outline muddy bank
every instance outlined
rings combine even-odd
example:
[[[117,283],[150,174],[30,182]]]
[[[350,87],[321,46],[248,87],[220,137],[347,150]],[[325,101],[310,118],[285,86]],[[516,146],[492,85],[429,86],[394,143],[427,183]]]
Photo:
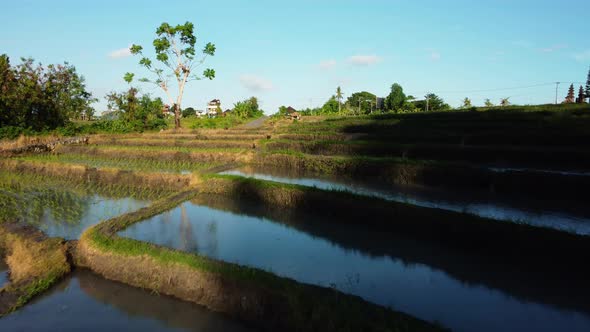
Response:
[[[0,148],[0,157],[10,157],[23,154],[32,153],[39,153],[52,152],[59,146],[75,144],[75,145],[84,144],[88,144],[88,137],[73,137],[71,138],[64,138],[44,143],[34,143],[15,148],[2,150]]]
[[[334,290],[302,284],[259,270],[209,259],[199,256],[180,252],[138,241],[118,237],[116,233],[129,225],[166,210],[194,196],[195,192],[185,192],[156,203],[149,207],[124,216],[112,219],[91,229],[84,234],[75,252],[75,261],[110,279],[127,283],[134,286],[149,289],[203,305],[215,311],[219,311],[268,331],[284,330],[289,331],[380,331],[389,329],[403,331],[434,331],[440,329],[406,315],[374,305],[352,296],[348,296]]]

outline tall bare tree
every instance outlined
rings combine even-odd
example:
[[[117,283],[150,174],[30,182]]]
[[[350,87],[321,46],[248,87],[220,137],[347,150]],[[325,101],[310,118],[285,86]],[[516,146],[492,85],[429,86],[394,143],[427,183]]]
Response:
[[[198,67],[203,64],[208,56],[213,56],[216,49],[215,45],[211,43],[207,43],[202,50],[202,56],[197,57],[195,46],[197,38],[194,33],[194,25],[190,22],[186,22],[185,24],[173,26],[167,23],[163,23],[157,28],[156,33],[157,37],[153,42],[157,61],[167,69],[155,65],[152,60],[142,54],[143,47],[139,45],[132,45],[130,49],[132,54],[141,56],[139,64],[147,69],[153,74],[153,78],[143,78],[139,80],[143,82],[153,83],[162,89],[166,94],[171,105],[174,105],[175,121],[175,128],[180,128],[181,105],[186,83],[190,81],[206,78],[212,80],[215,76],[215,70],[208,68],[203,71],[202,76],[196,75],[193,71]],[[169,81],[172,78],[176,80],[178,87],[177,95],[175,100],[170,90]]]

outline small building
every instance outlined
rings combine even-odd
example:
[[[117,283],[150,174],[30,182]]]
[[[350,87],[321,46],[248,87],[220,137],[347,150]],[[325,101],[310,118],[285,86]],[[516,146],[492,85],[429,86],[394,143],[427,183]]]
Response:
[[[223,111],[222,116],[225,117],[231,115],[232,111],[231,109],[225,109],[227,110]]]
[[[221,109],[221,103],[219,99],[214,99],[207,103],[206,114],[208,117],[216,117]]]
[[[162,113],[164,117],[174,116],[175,114],[170,105],[166,104],[162,107]]]
[[[286,111],[286,113],[285,115],[287,119],[294,120],[300,120],[301,118],[301,117],[300,113],[290,106],[289,106]]]

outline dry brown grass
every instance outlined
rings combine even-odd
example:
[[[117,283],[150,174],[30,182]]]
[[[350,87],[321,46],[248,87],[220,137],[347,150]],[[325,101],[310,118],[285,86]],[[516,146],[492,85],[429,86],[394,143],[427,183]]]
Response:
[[[8,265],[10,274],[10,283],[0,290],[0,317],[13,311],[28,302],[31,298],[47,289],[70,271],[71,267],[68,261],[66,242],[62,239],[56,238],[48,238],[42,233],[32,227],[14,223],[4,222],[0,227],[0,246],[7,254],[6,261]]]
[[[212,148],[251,149],[256,147],[256,141],[241,140],[237,141],[227,140],[191,140],[169,139],[171,140],[161,139],[135,138],[123,138],[117,139],[106,137],[93,137],[90,142],[91,144],[102,145],[136,146],[146,146],[169,147],[203,148]]]
[[[39,136],[33,136],[33,137],[21,135],[18,139],[12,140],[0,140],[0,150],[8,150],[12,149],[21,148],[33,144],[45,144],[53,142],[61,138],[55,135]]]
[[[50,273],[64,274],[69,272],[69,265],[67,262],[65,244],[59,239],[48,239],[41,242],[34,241],[21,238],[11,237],[8,247],[10,248],[6,260],[10,270],[11,282],[18,283],[31,279],[41,278]]]
[[[237,152],[229,151],[209,151],[205,150],[201,151],[197,150],[189,152],[170,150],[150,150],[119,147],[115,148],[109,147],[104,147],[68,146],[60,146],[56,149],[56,153],[66,153],[83,154],[95,156],[118,158],[140,158],[142,159],[174,161],[175,160],[208,163],[248,163],[253,159],[254,153],[250,151]]]
[[[179,174],[155,172],[134,172],[115,169],[96,169],[85,166],[46,162],[35,162],[11,160],[0,160],[0,169],[22,173],[32,173],[65,179],[75,182],[90,182],[103,185],[122,184],[134,188],[164,188],[170,190],[184,190],[198,185],[202,180],[195,174]]]

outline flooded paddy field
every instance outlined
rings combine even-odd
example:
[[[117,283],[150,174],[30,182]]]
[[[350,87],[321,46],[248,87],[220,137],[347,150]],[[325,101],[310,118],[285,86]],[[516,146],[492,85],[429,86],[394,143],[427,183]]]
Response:
[[[586,235],[590,234],[590,208],[583,202],[568,202],[552,200],[535,200],[518,197],[508,197],[491,193],[461,190],[450,191],[420,186],[399,186],[388,185],[369,177],[364,179],[315,174],[310,172],[292,172],[283,169],[254,166],[247,166],[236,169],[228,170],[219,174],[243,176],[262,180],[313,187],[329,190],[345,191],[360,195],[376,197],[392,201],[430,208],[435,208],[476,215],[501,221],[515,222],[556,229]]]
[[[239,332],[254,331],[220,314],[211,312],[200,306],[143,290],[105,279],[85,269],[79,269],[53,287],[47,292],[17,312],[0,319],[0,331],[72,331],[76,330],[93,331],[122,330],[133,331],[218,331]]]
[[[6,178],[6,174],[4,180],[0,178],[0,204],[2,220],[22,222],[36,227],[50,237],[61,237],[67,239],[77,239],[85,229],[104,220],[136,210],[149,204],[149,200],[126,197],[115,197],[97,193],[90,190],[56,184],[50,185],[40,185],[31,186],[17,182],[4,181]],[[44,181],[40,177],[38,181]]]
[[[455,331],[520,331],[526,328],[542,331],[552,331],[566,325],[569,330],[582,331],[590,327],[590,309],[580,294],[554,282],[540,283],[539,288],[530,287],[529,277],[535,278],[536,273],[495,273],[493,277],[483,277],[476,270],[501,268],[496,261],[494,268],[477,259],[407,238],[385,235],[352,225],[338,225],[338,230],[333,229],[334,224],[313,216],[282,217],[280,221],[265,216],[264,212],[245,203],[239,207],[229,202],[203,198],[184,203],[175,209],[132,226],[124,231],[120,235],[225,261],[260,268],[298,281],[337,289],[345,293],[357,295],[371,302],[396,309],[422,319],[439,322]],[[439,260],[427,252],[438,252]],[[547,283],[554,288],[545,289]],[[462,261],[466,264],[457,266]]]
[[[11,278],[19,274],[20,282],[38,279],[42,289],[33,295],[18,293],[24,304],[40,292],[29,304],[0,319],[0,330],[105,329],[215,331],[245,331],[251,326],[271,330],[285,319],[287,330],[338,330],[335,323],[347,324],[360,316],[359,330],[384,330],[373,318],[386,317],[408,331],[445,328],[455,331],[590,331],[590,288],[585,277],[590,227],[590,210],[584,190],[588,175],[586,129],[576,126],[567,136],[561,130],[579,123],[566,117],[558,122],[544,115],[464,114],[398,115],[332,118],[310,117],[299,122],[278,120],[264,129],[200,131],[95,136],[81,144],[61,145],[51,152],[10,154],[0,164],[0,232],[0,246],[10,258]],[[61,265],[57,275],[35,274],[19,264],[48,250],[52,252],[42,263]],[[45,234],[19,232],[11,222],[2,226],[1,221],[24,221]],[[8,267],[0,261],[0,284],[7,280],[9,290],[23,289],[22,284],[6,279]],[[342,303],[358,305],[353,312],[340,311]],[[6,297],[0,292],[0,314]],[[41,238],[43,246],[30,249]],[[166,293],[188,301],[172,299]]]

